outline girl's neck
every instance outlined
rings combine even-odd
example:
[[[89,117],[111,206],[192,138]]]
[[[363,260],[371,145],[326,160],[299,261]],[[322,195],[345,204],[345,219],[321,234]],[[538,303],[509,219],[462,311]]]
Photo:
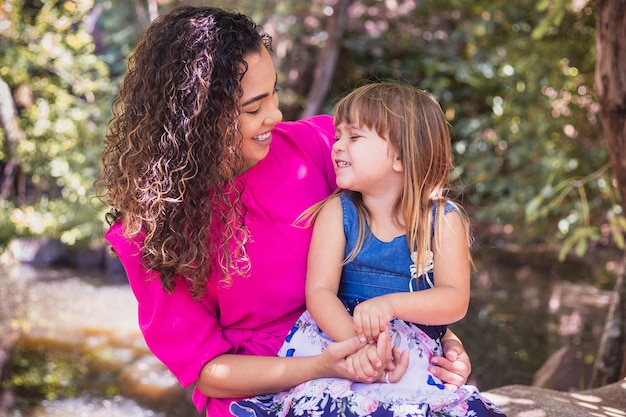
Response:
[[[388,242],[399,236],[403,236],[406,232],[403,219],[398,217],[402,214],[394,211],[396,202],[399,197],[399,193],[386,193],[382,195],[375,196],[363,194],[363,202],[369,214],[369,228],[376,238],[384,242]]]

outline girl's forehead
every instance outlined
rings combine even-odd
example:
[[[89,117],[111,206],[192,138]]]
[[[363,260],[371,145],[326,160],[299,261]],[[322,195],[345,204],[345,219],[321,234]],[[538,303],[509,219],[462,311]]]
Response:
[[[356,128],[361,126],[360,118],[358,112],[352,111],[348,113],[342,113],[335,116],[335,125],[337,126],[341,125],[344,127],[351,127]]]
[[[366,127],[357,123],[345,121],[341,121],[335,124],[335,128],[339,130],[358,130],[366,128]]]

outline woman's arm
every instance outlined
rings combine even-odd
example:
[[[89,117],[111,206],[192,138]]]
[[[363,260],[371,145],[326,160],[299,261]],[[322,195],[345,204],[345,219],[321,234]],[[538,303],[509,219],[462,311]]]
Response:
[[[355,375],[347,368],[345,357],[362,348],[363,344],[358,338],[354,337],[343,342],[333,343],[320,355],[305,357],[292,357],[288,358],[280,357],[224,354],[216,357],[205,364],[196,383],[196,387],[206,396],[216,398],[238,398],[279,392],[292,388],[301,383],[318,378],[335,377],[355,379]],[[381,351],[386,351],[391,349],[389,338],[384,338],[379,341]],[[385,368],[381,367],[380,372]]]

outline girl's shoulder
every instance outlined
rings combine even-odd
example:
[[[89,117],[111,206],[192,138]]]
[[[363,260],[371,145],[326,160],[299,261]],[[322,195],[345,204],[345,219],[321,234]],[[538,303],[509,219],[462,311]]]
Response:
[[[453,212],[462,213],[462,208],[458,204],[448,199],[438,200],[440,199],[435,199],[432,203],[433,214],[436,214],[438,209],[443,205],[443,213],[446,214]]]
[[[352,213],[352,212],[356,213],[356,205],[352,197],[348,192],[344,191],[343,191],[338,194],[337,199],[340,203],[345,216],[348,213]]]

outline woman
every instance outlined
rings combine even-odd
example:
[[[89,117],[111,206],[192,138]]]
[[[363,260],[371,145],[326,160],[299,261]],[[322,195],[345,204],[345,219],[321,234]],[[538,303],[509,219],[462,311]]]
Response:
[[[245,16],[214,8],[180,7],[155,21],[138,43],[116,101],[103,152],[103,176],[96,185],[99,195],[111,208],[106,220],[112,225],[106,237],[121,260],[139,305],[139,323],[149,348],[185,386],[195,383],[194,404],[210,416],[227,415],[231,399],[282,391],[308,380],[329,376],[372,382],[388,367],[406,368],[407,362],[390,363],[391,347],[385,334],[377,342],[378,361],[357,375],[344,359],[364,343],[357,338],[333,345],[322,354],[305,358],[279,358],[275,356],[292,324],[305,308],[304,287],[310,230],[292,226],[294,220],[308,207],[328,196],[337,187],[329,156],[334,134],[331,117],[320,116],[293,123],[282,123],[276,88],[276,74],[269,51],[272,40]],[[471,367],[460,342],[450,334],[444,346],[447,358],[438,358],[433,372],[455,387],[464,383]]]

